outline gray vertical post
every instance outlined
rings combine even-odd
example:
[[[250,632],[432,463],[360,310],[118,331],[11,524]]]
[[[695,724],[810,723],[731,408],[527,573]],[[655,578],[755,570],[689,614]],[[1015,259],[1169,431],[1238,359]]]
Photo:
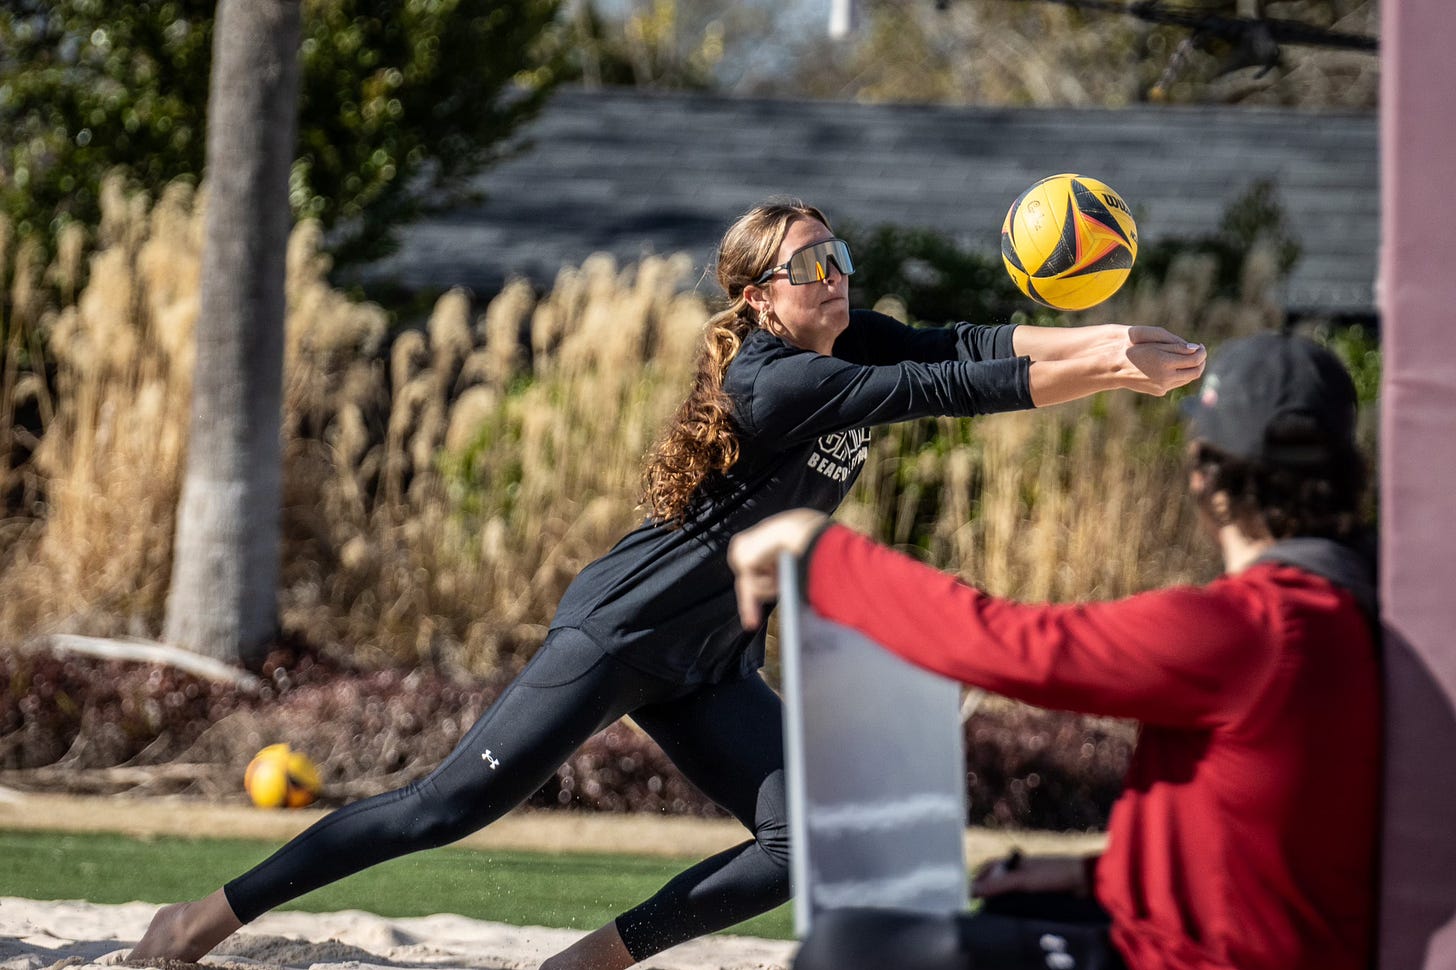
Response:
[[[969,894],[964,852],[965,777],[958,684],[904,662],[855,631],[825,620],[803,605],[793,558],[781,559],[780,631],[785,707],[785,744],[796,933],[806,936],[816,911],[847,906],[874,906],[937,912],[964,910]]]

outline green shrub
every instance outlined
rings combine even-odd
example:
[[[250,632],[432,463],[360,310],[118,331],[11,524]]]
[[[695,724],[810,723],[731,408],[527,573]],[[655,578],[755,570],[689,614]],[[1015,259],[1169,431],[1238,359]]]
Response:
[[[934,230],[883,225],[867,228],[848,224],[838,230],[853,243],[856,268],[850,295],[856,306],[872,307],[887,297],[900,301],[912,319],[936,325],[963,320],[982,322],[1007,321],[1015,311],[1030,312],[1035,306],[1017,290],[998,258],[959,246],[950,236]]]

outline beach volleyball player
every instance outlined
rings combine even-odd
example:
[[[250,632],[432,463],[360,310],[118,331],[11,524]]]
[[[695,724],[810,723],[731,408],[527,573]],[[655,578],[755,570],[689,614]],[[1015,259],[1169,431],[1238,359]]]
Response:
[[[629,713],[693,783],[745,824],[749,839],[686,870],[647,900],[546,962],[548,970],[624,968],[674,944],[736,923],[779,905],[788,895],[781,705],[760,676],[764,634],[740,626],[726,554],[729,537],[778,511],[803,506],[830,513],[848,493],[865,459],[871,426],[928,416],[970,416],[1050,405],[1114,388],[1159,395],[1200,375],[1205,351],[1157,327],[1048,328],[968,324],[921,331],[870,311],[851,311],[847,297],[852,254],[818,209],[795,201],[773,201],[753,207],[727,230],[717,251],[716,272],[727,306],[709,320],[695,384],[649,460],[644,479],[647,521],[580,573],[563,597],[544,644],[516,679],[428,778],[332,812],[259,865],[202,900],[164,907],[132,953],[134,959],[174,958],[195,961],[241,925],[299,895],[395,856],[452,842],[476,831],[526,799],[593,733]]]

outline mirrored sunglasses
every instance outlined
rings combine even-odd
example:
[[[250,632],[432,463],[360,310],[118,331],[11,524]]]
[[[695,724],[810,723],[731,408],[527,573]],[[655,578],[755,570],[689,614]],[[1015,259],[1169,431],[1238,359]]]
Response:
[[[793,253],[785,263],[768,269],[754,283],[762,285],[780,271],[787,270],[789,282],[793,285],[798,285],[826,281],[831,261],[843,276],[853,275],[854,268],[849,246],[844,240],[835,238],[801,248]]]

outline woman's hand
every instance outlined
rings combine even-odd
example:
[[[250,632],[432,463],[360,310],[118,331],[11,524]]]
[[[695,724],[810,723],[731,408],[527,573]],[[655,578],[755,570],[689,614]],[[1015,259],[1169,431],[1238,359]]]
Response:
[[[1056,892],[1088,895],[1092,889],[1087,884],[1087,859],[1082,856],[1053,855],[1023,856],[1016,850],[1006,858],[992,861],[981,867],[974,876],[971,888],[972,897],[982,898],[1013,892]]]
[[[1121,386],[1127,389],[1156,396],[1161,396],[1198,378],[1203,372],[1207,355],[1205,346],[1188,342],[1161,327],[1132,326],[1125,328],[1123,339],[1114,339],[1110,350],[1114,367],[1119,374]]]
[[[734,536],[728,547],[728,562],[735,574],[735,589],[742,626],[748,630],[757,629],[763,619],[765,604],[775,601],[779,595],[779,554],[786,551],[797,557],[803,554],[810,541],[828,522],[828,516],[810,509],[795,509],[771,516],[757,525]]]

